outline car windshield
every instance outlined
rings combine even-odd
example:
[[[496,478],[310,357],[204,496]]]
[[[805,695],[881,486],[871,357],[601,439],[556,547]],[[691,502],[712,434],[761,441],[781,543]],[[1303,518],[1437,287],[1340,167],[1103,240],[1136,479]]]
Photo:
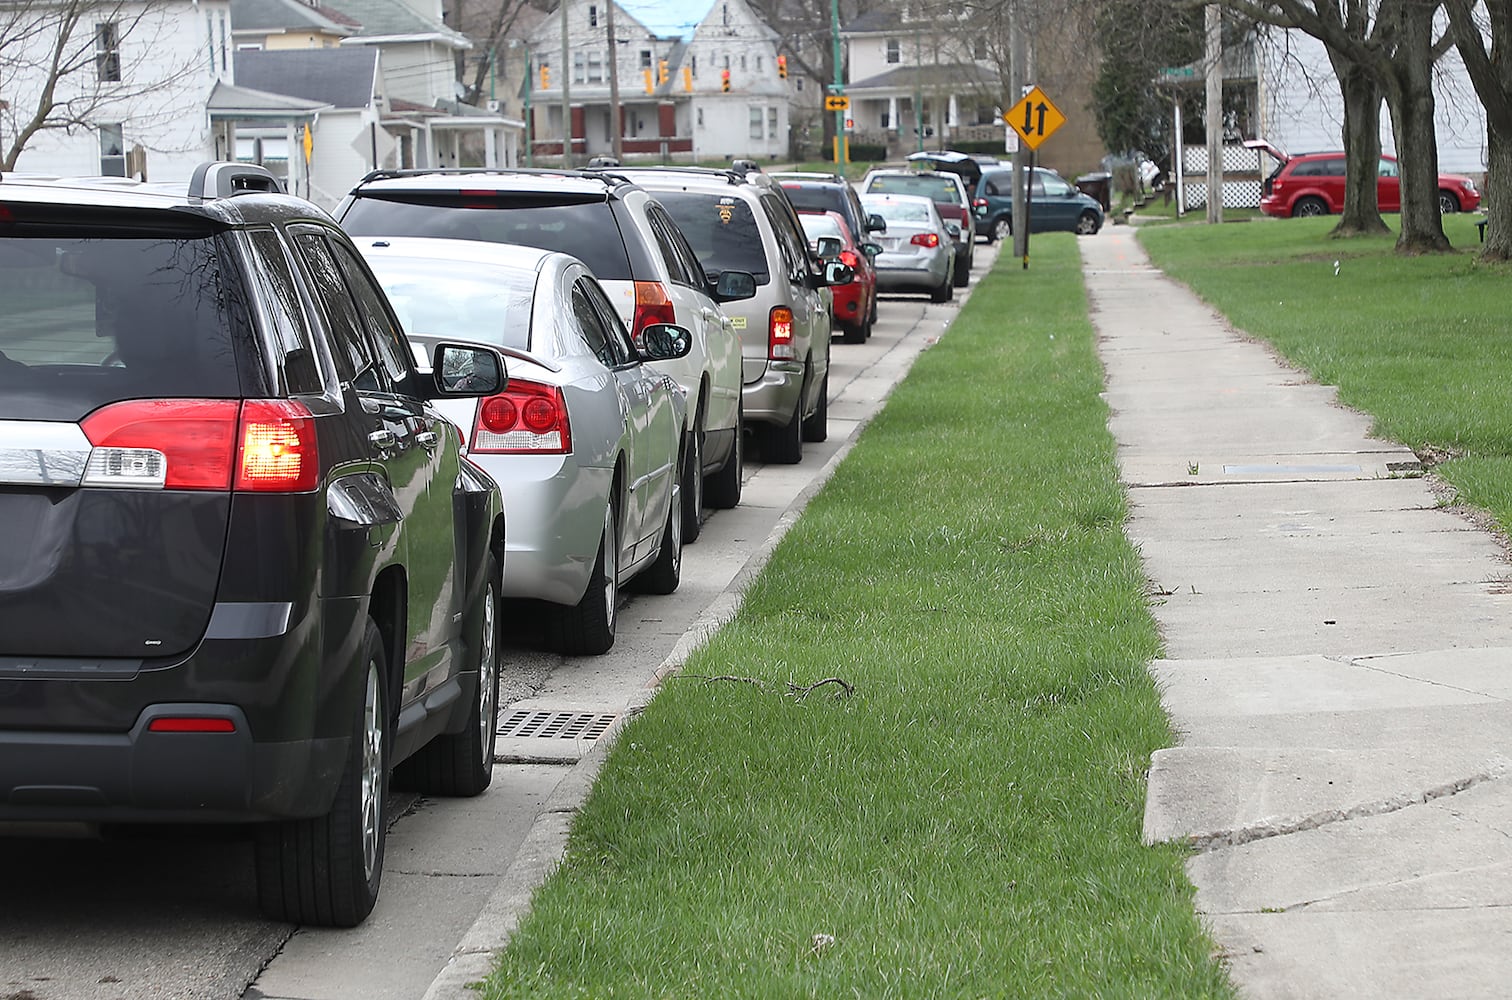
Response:
[[[556,198],[545,204],[541,198],[453,192],[385,193],[380,197],[357,197],[340,220],[343,228],[352,236],[415,236],[475,240],[528,246],[567,253],[583,261],[600,280],[632,280],[631,264],[610,205],[601,197],[579,201]]]
[[[462,340],[525,350],[530,348],[531,321],[536,275],[534,271],[429,258],[398,258],[374,255],[367,259],[408,335],[429,339]]]
[[[863,204],[867,211],[881,215],[887,222],[932,223],[929,205],[920,201],[898,200],[879,198],[865,198]]]
[[[234,329],[250,340],[243,295],[222,270],[222,245],[218,237],[174,234],[92,238],[80,235],[79,227],[52,230],[39,226],[23,237],[0,236],[0,405],[0,419],[76,420],[104,403],[131,398],[235,397],[242,393],[232,343]]]
[[[904,194],[926,197],[936,202],[958,205],[962,203],[962,197],[955,178],[926,174],[876,174],[869,180],[867,193],[881,193]]]
[[[684,234],[706,272],[713,277],[727,270],[741,270],[751,272],[759,285],[769,283],[770,276],[760,229],[749,205],[743,199],[725,194],[682,191],[656,191],[656,197],[668,211]]]

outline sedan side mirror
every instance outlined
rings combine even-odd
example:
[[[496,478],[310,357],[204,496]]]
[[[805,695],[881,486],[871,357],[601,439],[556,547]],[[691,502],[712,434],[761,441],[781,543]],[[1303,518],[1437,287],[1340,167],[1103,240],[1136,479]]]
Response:
[[[719,274],[712,297],[717,301],[722,303],[749,299],[756,294],[757,284],[754,276],[751,272],[736,270],[725,270]]]
[[[844,246],[843,242],[840,238],[831,236],[817,238],[815,249],[816,255],[821,259],[837,258]]]
[[[879,214],[874,213],[868,215],[866,221],[866,229],[871,232],[885,232],[887,228],[886,220]]]
[[[432,370],[434,393],[430,398],[462,398],[494,395],[502,391],[508,381],[503,355],[493,348],[451,343],[439,343],[434,348]]]
[[[826,284],[830,286],[837,286],[851,284],[855,279],[855,272],[853,268],[839,260],[830,260],[825,263],[824,279]]]
[[[642,346],[640,352],[643,360],[652,361],[670,360],[685,357],[690,353],[692,345],[692,334],[688,329],[674,324],[661,323],[648,325],[642,331]]]

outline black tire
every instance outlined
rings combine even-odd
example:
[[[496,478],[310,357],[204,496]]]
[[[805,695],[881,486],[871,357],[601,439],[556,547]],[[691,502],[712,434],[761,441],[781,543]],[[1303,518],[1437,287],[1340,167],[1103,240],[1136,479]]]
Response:
[[[1311,196],[1300,198],[1292,207],[1292,217],[1315,217],[1329,214],[1328,206],[1322,199]]]
[[[570,655],[601,655],[614,645],[617,615],[618,523],[616,506],[612,495],[606,507],[605,523],[596,561],[583,597],[573,606],[555,608],[548,625],[548,640],[553,650]]]
[[[1438,193],[1438,200],[1441,213],[1445,215],[1457,213],[1462,209],[1457,198],[1451,191],[1441,189]]]
[[[683,543],[682,526],[685,522],[683,511],[685,503],[684,494],[680,487],[674,487],[665,524],[661,547],[654,562],[638,576],[635,582],[637,590],[650,594],[665,595],[675,593],[679,586]]]
[[[795,402],[793,414],[788,423],[784,425],[763,427],[762,454],[767,461],[774,464],[798,464],[802,457],[802,394]]]
[[[394,786],[426,794],[459,797],[474,797],[485,791],[491,783],[496,735],[500,672],[499,653],[500,575],[498,561],[491,556],[485,569],[487,581],[477,614],[477,634],[469,637],[469,645],[476,650],[478,679],[465,729],[455,734],[440,734],[409,758],[396,766],[394,772]]]
[[[1081,213],[1078,217],[1075,231],[1077,235],[1095,235],[1100,227],[1096,213],[1089,210]]]
[[[963,257],[958,254],[953,271],[953,287],[965,287],[969,284],[972,261],[971,254]]]
[[[869,334],[869,324],[864,319],[852,325],[848,325],[843,328],[843,343],[848,344],[863,344]]]
[[[805,442],[819,443],[827,440],[828,371],[821,382],[819,400],[813,413],[803,421],[802,430],[802,437]]]
[[[992,236],[988,239],[1009,240],[1012,236],[1012,225],[1011,216],[1004,215],[999,217],[993,221],[991,228]]]
[[[392,727],[387,685],[388,671],[381,635],[375,623],[368,619],[361,649],[362,695],[354,711],[353,730],[346,764],[330,811],[324,816],[259,824],[256,833],[256,876],[260,911],[269,919],[309,926],[356,927],[371,913],[380,889],[388,819],[386,815]]]
[[[930,293],[930,301],[933,303],[943,303],[949,301],[953,296],[953,281],[951,275],[947,275],[941,285],[934,289]]]
[[[683,497],[682,536],[686,543],[693,543],[701,534],[706,485],[703,466],[704,444],[704,415],[699,413],[694,430],[685,445],[685,459],[683,463],[681,488]]]
[[[735,429],[735,438],[730,452],[723,467],[705,482],[705,500],[713,509],[730,509],[736,507],[741,500],[742,486],[744,441],[743,410],[738,408]]]
[[[872,295],[867,321],[867,332],[869,338],[871,329],[877,321],[878,316],[877,301],[877,293],[874,288]]]

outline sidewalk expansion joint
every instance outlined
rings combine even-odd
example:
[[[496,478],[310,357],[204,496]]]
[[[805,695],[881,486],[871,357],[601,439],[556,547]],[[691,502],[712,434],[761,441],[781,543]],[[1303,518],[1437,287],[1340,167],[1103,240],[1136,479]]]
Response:
[[[1300,817],[1269,818],[1258,823],[1233,829],[1189,836],[1185,841],[1198,855],[1259,841],[1314,830],[1337,823],[1385,815],[1459,794],[1483,783],[1501,779],[1506,775],[1508,762],[1505,758],[1496,757],[1481,772],[1417,792],[1410,792],[1342,809],[1326,810]]]

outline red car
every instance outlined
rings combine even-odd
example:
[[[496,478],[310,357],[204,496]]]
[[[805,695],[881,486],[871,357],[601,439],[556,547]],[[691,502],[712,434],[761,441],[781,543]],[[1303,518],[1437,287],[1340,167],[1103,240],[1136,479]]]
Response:
[[[849,284],[833,286],[832,323],[844,330],[844,343],[859,344],[868,338],[876,318],[876,273],[873,261],[882,248],[876,243],[857,243],[842,215],[833,211],[812,213],[800,212],[799,217],[812,248],[817,252],[820,238],[838,239],[842,245],[837,257],[855,271],[855,281]]]
[[[1279,217],[1296,217],[1338,214],[1342,211],[1345,188],[1345,154],[1341,151],[1302,154],[1289,157],[1267,143],[1252,141],[1245,144],[1254,148],[1263,148],[1282,164],[1265,179],[1260,207],[1264,214]],[[1445,214],[1473,210],[1479,207],[1481,197],[1470,177],[1453,174],[1439,174],[1438,197],[1441,212]],[[1378,199],[1380,212],[1400,212],[1400,178],[1397,160],[1391,156],[1381,156],[1378,174]]]

